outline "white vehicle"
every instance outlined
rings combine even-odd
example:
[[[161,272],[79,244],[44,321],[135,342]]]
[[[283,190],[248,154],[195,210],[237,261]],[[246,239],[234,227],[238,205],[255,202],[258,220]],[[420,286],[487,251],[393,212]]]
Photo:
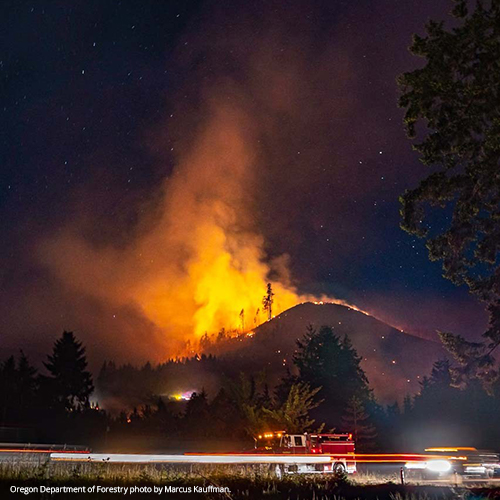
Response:
[[[420,477],[424,479],[435,479],[455,474],[468,477],[491,478],[500,475],[500,458],[498,454],[490,451],[481,450],[471,447],[439,447],[435,448],[428,448],[424,451],[429,454],[429,461],[409,462],[405,464],[406,471],[413,473],[419,473]]]

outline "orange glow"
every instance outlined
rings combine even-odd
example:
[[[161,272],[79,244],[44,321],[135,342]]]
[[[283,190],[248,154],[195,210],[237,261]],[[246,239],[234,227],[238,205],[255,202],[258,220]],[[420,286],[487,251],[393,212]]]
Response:
[[[272,432],[266,432],[262,434],[258,435],[259,440],[260,439],[265,438],[282,437],[283,434],[285,434],[285,431],[274,431]]]
[[[258,187],[254,170],[259,154],[259,143],[252,123],[248,115],[224,97],[210,101],[203,122],[197,124],[194,138],[189,144],[175,149],[180,152],[174,172],[161,186],[158,206],[146,207],[134,239],[122,246],[93,247],[74,227],[59,232],[40,246],[40,258],[61,280],[84,295],[102,300],[116,311],[133,312],[142,318],[151,335],[151,341],[145,341],[140,330],[135,332],[137,342],[130,343],[136,351],[141,349],[152,360],[164,360],[166,356],[191,355],[196,352],[198,340],[206,333],[217,334],[222,328],[230,332],[241,332],[243,316],[248,338],[253,335],[253,329],[268,319],[262,301],[271,274],[274,294],[272,308],[273,317],[300,303],[313,300],[318,304],[329,302],[355,307],[335,299],[300,295],[290,280],[286,256],[269,260],[264,249],[264,238],[259,232],[253,203]],[[129,344],[118,337],[123,345]]]
[[[448,452],[467,451],[477,451],[476,448],[472,447],[438,447],[436,448],[428,448],[424,450],[427,452]]]
[[[329,457],[331,461],[338,460],[343,460],[360,463],[416,463],[428,461],[430,459],[453,459],[456,457],[444,457],[440,455],[408,454],[367,454],[345,453],[324,453]],[[189,452],[183,454],[187,456],[193,455],[202,456],[223,456],[227,454],[213,453],[195,453]],[[294,456],[307,456],[313,454],[318,455],[314,449],[309,453],[294,454]],[[231,456],[247,456],[247,453],[230,453]],[[252,454],[253,456],[257,456],[256,454]]]

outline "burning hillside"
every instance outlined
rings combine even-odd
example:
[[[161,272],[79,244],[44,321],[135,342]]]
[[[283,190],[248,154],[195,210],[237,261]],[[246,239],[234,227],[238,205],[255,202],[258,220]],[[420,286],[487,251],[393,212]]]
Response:
[[[286,368],[293,369],[293,354],[296,348],[296,341],[303,337],[309,325],[318,328],[324,325],[331,326],[339,337],[348,335],[362,360],[361,364],[366,373],[377,398],[382,402],[389,402],[403,399],[405,395],[418,392],[422,378],[430,372],[434,361],[447,356],[446,352],[439,343],[417,337],[392,327],[364,312],[342,304],[310,302],[298,305],[284,312],[255,330],[253,336],[231,339],[221,346],[215,345],[207,351],[222,355],[229,365],[236,365],[242,370],[252,374],[265,368],[271,379],[276,380],[285,373]]]
[[[100,225],[99,207],[110,194],[91,189],[79,191],[65,226],[59,223],[52,233],[42,235],[34,252],[50,281],[68,303],[69,312],[79,308],[71,327],[85,335],[97,335],[100,349],[126,360],[163,360],[182,351],[184,343],[224,329],[254,328],[267,319],[261,300],[269,281],[273,282],[275,315],[311,298],[302,294],[290,273],[298,258],[292,262],[287,253],[307,239],[306,231],[313,230],[318,221],[309,223],[303,232],[290,229],[291,198],[295,211],[299,197],[321,201],[320,193],[334,174],[343,177],[341,164],[314,170],[325,162],[332,163],[331,145],[334,132],[327,127],[330,139],[324,143],[316,140],[325,133],[325,120],[351,114],[352,108],[335,103],[330,110],[324,106],[336,92],[344,102],[349,73],[335,54],[330,63],[337,75],[333,80],[328,66],[321,62],[324,91],[317,95],[310,79],[313,47],[307,52],[293,50],[286,29],[281,33],[269,25],[258,38],[258,43],[241,43],[243,32],[214,32],[210,54],[205,53],[206,43],[181,45],[180,60],[191,68],[199,60],[216,69],[213,78],[199,78],[193,69],[177,95],[169,96],[173,111],[151,126],[138,141],[157,164],[160,181],[144,196],[129,203],[130,221],[117,238],[111,238]],[[237,47],[231,71],[225,62],[235,43]],[[316,109],[315,119],[302,111],[307,96],[307,110]],[[284,53],[268,49],[283,44],[291,49]],[[292,143],[303,144],[302,151],[290,147]],[[119,219],[114,206],[109,219]],[[253,28],[244,35],[254,38]],[[212,21],[203,28],[212,31]],[[313,181],[315,189],[305,189]],[[341,136],[336,142],[346,143]]]
[[[172,360],[154,367],[149,364],[136,368],[127,365],[117,368],[112,363],[101,373],[98,382],[100,396],[109,409],[115,401],[131,406],[150,403],[152,394],[174,397],[185,392],[205,389],[211,397],[230,380],[236,380],[242,372],[248,374],[263,374],[270,385],[277,383],[286,373],[287,369],[294,370],[293,359],[297,339],[302,338],[310,324],[317,329],[324,325],[331,326],[339,337],[349,335],[354,347],[362,358],[361,364],[378,401],[382,403],[392,403],[420,390],[419,382],[430,373],[434,360],[447,356],[442,347],[437,343],[402,332],[366,314],[344,305],[328,303],[319,304],[304,303],[287,310],[249,333],[216,336],[201,343],[206,353],[181,360]]]
[[[147,218],[137,231],[137,238],[124,247],[93,245],[73,228],[44,241],[40,249],[41,258],[66,287],[99,301],[106,303],[122,315],[124,310],[132,310],[141,315],[157,334],[148,341],[147,354],[149,359],[162,360],[171,355],[182,354],[185,343],[198,340],[206,333],[238,329],[244,324],[249,329],[256,327],[268,318],[261,301],[271,275],[273,286],[273,313],[278,314],[306,300],[316,299],[298,293],[289,276],[286,255],[270,260],[264,249],[264,238],[258,231],[253,214],[254,167],[259,160],[259,148],[251,120],[240,107],[214,98],[210,102],[204,123],[198,127],[196,137],[189,148],[179,147],[182,151],[174,175],[165,181],[160,202],[155,208],[154,223]]]
[[[263,247],[263,240],[252,222],[251,209],[251,195],[254,183],[253,168],[258,156],[257,142],[252,135],[252,124],[241,110],[216,100],[211,103],[204,125],[200,126],[192,147],[180,156],[176,172],[163,186],[164,196],[156,210],[158,218],[153,225],[142,229],[139,238],[125,248],[95,248],[74,231],[64,233],[44,242],[40,252],[43,260],[67,286],[120,308],[133,307],[157,328],[162,349],[154,348],[151,353],[157,360],[176,353],[183,341],[199,337],[205,333],[239,327],[241,311],[245,311],[248,326],[256,326],[266,319],[261,303],[268,277],[272,273],[275,295],[273,307],[277,314],[303,301],[288,278],[283,258],[268,262]]]

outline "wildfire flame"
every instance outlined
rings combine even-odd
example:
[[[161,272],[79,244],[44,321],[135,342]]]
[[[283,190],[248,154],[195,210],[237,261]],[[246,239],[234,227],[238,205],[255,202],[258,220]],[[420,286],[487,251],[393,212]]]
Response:
[[[163,201],[156,210],[160,215],[155,224],[137,232],[141,235],[124,248],[95,248],[72,228],[44,242],[40,249],[42,258],[67,286],[117,307],[127,307],[139,311],[163,337],[168,354],[173,354],[185,340],[201,337],[205,332],[215,333],[222,328],[238,328],[242,310],[249,330],[265,320],[262,302],[270,272],[274,272],[273,288],[275,294],[272,313],[276,314],[303,301],[285,275],[266,260],[263,248],[263,238],[258,232],[252,216],[252,192],[255,188],[253,165],[257,160],[258,149],[252,137],[250,124],[240,110],[215,101],[211,107],[209,118],[199,132],[193,146],[180,156],[174,175],[165,181]]]
[[[189,144],[178,143],[178,161],[174,173],[162,186],[162,202],[148,213],[133,239],[124,247],[97,247],[88,242],[75,225],[45,241],[40,247],[40,254],[43,261],[67,287],[119,311],[132,311],[147,320],[141,330],[134,333],[135,339],[129,348],[132,352],[139,343],[151,358],[160,359],[178,353],[187,340],[198,340],[205,332],[216,333],[221,329],[242,329],[242,315],[248,332],[267,318],[261,303],[271,274],[274,294],[273,316],[304,301],[330,299],[301,296],[290,281],[283,260],[269,262],[264,251],[264,241],[254,217],[255,209],[254,195],[258,187],[254,167],[259,161],[260,150],[252,122],[240,106],[223,98],[210,100],[204,121],[198,125]],[[151,223],[152,211],[156,222]]]

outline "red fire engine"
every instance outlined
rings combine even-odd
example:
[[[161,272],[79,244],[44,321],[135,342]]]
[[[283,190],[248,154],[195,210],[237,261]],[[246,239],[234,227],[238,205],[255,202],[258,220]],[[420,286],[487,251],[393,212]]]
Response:
[[[355,450],[355,445],[352,434],[311,433],[297,434],[289,434],[284,431],[275,431],[262,433],[255,438],[256,445],[252,453],[267,454],[288,454],[317,456],[319,454],[330,455],[331,459],[329,463],[315,464],[294,464],[284,465],[283,473],[356,473]]]

